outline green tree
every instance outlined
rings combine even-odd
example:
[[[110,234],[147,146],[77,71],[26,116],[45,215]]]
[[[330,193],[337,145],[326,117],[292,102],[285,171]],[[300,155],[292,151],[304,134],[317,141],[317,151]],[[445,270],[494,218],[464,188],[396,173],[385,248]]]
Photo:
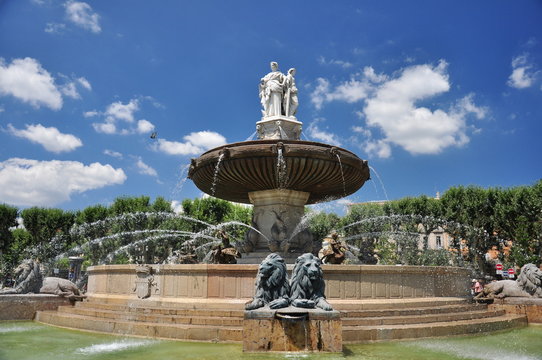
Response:
[[[75,220],[75,213],[58,209],[33,207],[25,209],[21,212],[24,226],[31,236],[31,242],[30,246],[36,247],[36,254],[34,254],[44,260],[48,259],[53,256],[65,251],[70,248],[72,244],[68,237],[69,231]]]
[[[17,222],[18,208],[4,204],[0,204],[0,256],[7,251],[13,240],[11,228],[17,226]]]

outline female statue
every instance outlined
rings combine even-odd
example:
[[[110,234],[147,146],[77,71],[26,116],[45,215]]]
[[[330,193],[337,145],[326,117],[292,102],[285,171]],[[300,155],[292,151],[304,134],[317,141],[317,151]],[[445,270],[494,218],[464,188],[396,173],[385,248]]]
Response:
[[[264,117],[274,116],[278,116],[282,115],[282,106],[283,86],[285,75],[278,71],[278,62],[271,62],[270,65],[272,71],[261,79],[259,87],[259,94],[264,111],[262,111]]]

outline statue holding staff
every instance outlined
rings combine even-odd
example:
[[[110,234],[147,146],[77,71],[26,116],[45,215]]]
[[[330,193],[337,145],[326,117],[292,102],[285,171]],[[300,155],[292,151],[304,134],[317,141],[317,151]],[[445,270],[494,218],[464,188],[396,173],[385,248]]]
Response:
[[[284,114],[288,117],[294,117],[297,111],[298,105],[298,98],[297,93],[298,91],[296,86],[294,77],[296,73],[296,69],[292,68],[288,70],[288,74],[285,77],[284,83],[285,95],[283,100],[284,110]]]

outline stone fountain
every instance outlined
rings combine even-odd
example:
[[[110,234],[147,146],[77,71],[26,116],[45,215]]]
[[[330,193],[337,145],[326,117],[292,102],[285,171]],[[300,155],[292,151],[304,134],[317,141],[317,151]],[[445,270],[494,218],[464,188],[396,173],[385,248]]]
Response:
[[[280,73],[277,62],[271,62],[271,72],[260,80],[260,97],[263,108],[261,120],[256,123],[258,140],[228,144],[208,151],[192,161],[189,176],[199,189],[212,196],[230,201],[254,205],[252,225],[257,231],[252,230],[248,232],[241,247],[244,252],[251,253],[239,262],[258,263],[270,252],[280,252],[289,264],[300,254],[319,251],[321,239],[314,239],[311,233],[300,226],[305,205],[338,199],[349,195],[359,190],[370,176],[368,163],[349,151],[333,145],[300,140],[303,125],[295,116],[298,105],[297,90],[295,83],[295,69],[290,69],[287,75]]]
[[[341,351],[340,338],[343,344],[465,334],[525,326],[527,319],[523,314],[506,314],[502,311],[488,311],[487,306],[470,304],[467,297],[471,273],[467,268],[448,267],[373,265],[322,265],[325,281],[321,292],[337,312],[325,310],[316,315],[312,309],[301,310],[302,314],[260,312],[260,307],[249,314],[245,313],[245,304],[255,297],[254,283],[260,268],[258,264],[272,252],[279,252],[287,271],[295,274],[295,267],[290,264],[303,253],[319,251],[320,239],[316,239],[303,227],[304,205],[340,198],[356,192],[370,177],[368,163],[347,150],[331,145],[300,140],[302,123],[295,118],[298,102],[293,68],[286,75],[278,71],[278,64],[271,63],[271,72],[262,78],[260,84],[260,97],[263,109],[261,118],[256,124],[258,140],[228,144],[211,150],[192,160],[189,176],[199,189],[213,196],[227,200],[254,205],[253,226],[239,247],[250,255],[243,256],[244,264],[188,264],[98,265],[87,268],[88,288],[86,300],[71,306],[60,306],[57,311],[38,311],[34,320],[53,325],[108,333],[196,341],[243,343],[247,339],[246,332],[257,334],[258,338],[243,346],[250,351],[259,351],[272,348],[275,337],[289,338],[282,350]],[[279,332],[260,332],[267,324],[272,331],[278,322],[283,325]]]

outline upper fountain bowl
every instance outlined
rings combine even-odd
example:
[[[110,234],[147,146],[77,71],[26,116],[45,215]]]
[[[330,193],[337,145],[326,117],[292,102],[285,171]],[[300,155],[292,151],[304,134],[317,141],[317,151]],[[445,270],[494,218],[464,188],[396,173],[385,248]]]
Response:
[[[239,203],[250,203],[248,192],[277,189],[281,188],[311,193],[306,204],[332,200],[350,195],[361,188],[370,175],[368,164],[349,151],[335,146],[316,142],[293,140],[256,140],[229,144],[209,150],[196,159],[192,159],[189,176],[200,190],[215,197]],[[279,165],[279,154],[284,160],[283,166]]]

